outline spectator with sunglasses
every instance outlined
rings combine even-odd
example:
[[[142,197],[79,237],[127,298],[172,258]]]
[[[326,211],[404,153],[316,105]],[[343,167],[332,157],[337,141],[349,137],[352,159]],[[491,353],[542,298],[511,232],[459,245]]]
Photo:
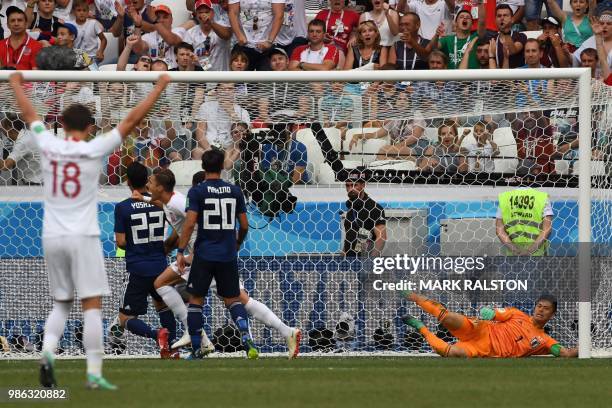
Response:
[[[118,59],[117,64],[117,71],[125,71],[127,67],[131,53],[132,53],[132,48],[140,39],[140,35],[130,35],[126,40],[126,44],[123,50]],[[132,71],[150,71],[152,63],[153,62],[151,57],[147,55],[141,55],[133,66]]]
[[[258,0],[229,0],[228,14],[232,31],[237,42],[236,47],[240,47],[247,55],[249,59],[249,70],[269,70],[269,60],[267,55],[267,51],[272,48],[282,27],[284,15],[285,4],[285,0],[272,0],[268,1]]]
[[[184,41],[192,45],[199,64],[204,71],[223,71],[228,70],[229,66],[231,30],[230,26],[225,26],[221,24],[214,19],[214,11],[210,0],[198,0],[195,4],[195,10],[199,25],[188,30]]]

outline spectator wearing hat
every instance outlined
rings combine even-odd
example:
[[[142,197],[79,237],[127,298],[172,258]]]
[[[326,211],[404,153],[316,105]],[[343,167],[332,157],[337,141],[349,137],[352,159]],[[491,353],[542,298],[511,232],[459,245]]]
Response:
[[[567,51],[561,38],[561,26],[558,20],[551,16],[549,16],[541,21],[543,31],[541,35],[537,38],[540,44],[542,51],[541,65],[548,68],[553,67],[557,68],[570,66],[571,57]]]
[[[513,12],[511,7],[507,4],[500,4],[496,7],[495,22],[498,32],[492,36],[496,44],[496,63],[498,67],[503,67],[505,58],[508,58],[508,68],[518,68],[525,64],[523,53],[523,49],[527,38],[525,34],[513,30]],[[478,33],[479,37],[483,37],[487,34],[486,27],[486,19],[479,19],[478,24]],[[485,7],[483,0],[479,0],[479,15],[485,15]]]
[[[154,26],[154,31],[144,34],[139,42],[134,45],[133,50],[137,55],[147,54],[154,59],[161,59],[165,61],[169,68],[175,68],[177,65],[174,47],[181,43],[186,35],[185,29],[181,27],[172,28],[173,19],[172,12],[168,6],[164,5],[157,5],[155,9],[156,20]],[[132,17],[137,27],[142,24],[142,17],[137,13],[133,13]]]
[[[225,25],[220,21],[215,20],[215,15],[211,0],[198,0],[195,4],[195,10],[199,25],[195,26],[188,30],[185,36],[185,41],[193,46],[199,65],[206,71],[224,71],[229,70],[231,29],[230,25]]]
[[[439,41],[439,48],[449,59],[448,69],[458,69],[464,55],[468,54],[468,68],[472,69],[479,68],[479,64],[475,54],[466,53],[470,42],[477,37],[477,33],[471,33],[472,22],[473,20],[471,13],[466,10],[460,10],[455,17],[455,32],[457,33],[442,37]]]
[[[419,35],[424,39],[432,40],[436,34],[439,26],[442,25],[446,33],[450,32],[452,28],[451,12],[455,7],[455,0],[400,0],[398,3],[398,10],[403,13],[410,11],[416,13],[420,18],[421,23],[419,31]]]
[[[36,56],[42,47],[42,44],[30,37],[26,31],[27,24],[26,15],[22,10],[15,6],[7,7],[6,14],[7,25],[10,31],[10,35],[0,42],[0,65],[6,69],[29,70],[36,69]]]
[[[308,36],[309,44],[297,47],[291,56],[289,67],[290,70],[297,70],[322,71],[335,69],[339,62],[339,51],[335,46],[324,42],[325,34],[325,22],[318,19],[313,19],[308,25]]]
[[[27,4],[25,12],[27,19],[28,27],[32,33],[38,33],[37,40],[42,41],[47,41],[42,45],[50,45],[54,42],[58,29],[65,21],[53,15],[56,4],[55,0],[30,0]],[[37,12],[32,11],[37,4]]]
[[[385,213],[382,207],[365,192],[366,177],[365,168],[359,167],[350,172],[345,183],[348,199],[346,203],[347,210],[344,215],[344,239],[342,253],[346,256],[380,256],[384,248],[387,239],[386,220]]]
[[[100,62],[104,61],[104,52],[107,45],[107,41],[104,35],[104,29],[101,23],[95,19],[89,18],[89,6],[86,0],[74,0],[73,7],[73,13],[75,17],[75,25],[78,31],[78,35],[74,43],[75,47],[83,50],[88,53],[89,57],[93,60]]]
[[[97,66],[94,62],[84,50],[74,48],[74,41],[78,35],[78,31],[75,25],[70,23],[64,23],[57,29],[57,37],[54,46],[66,47],[73,50],[76,55],[76,61],[74,69],[84,69],[88,68],[91,70],[97,70]]]
[[[247,54],[249,61],[249,66],[248,70],[269,70],[269,60],[266,52],[274,46],[283,23],[285,4],[285,0],[229,0],[228,5],[228,12],[231,28],[237,43],[236,46],[241,48]]]

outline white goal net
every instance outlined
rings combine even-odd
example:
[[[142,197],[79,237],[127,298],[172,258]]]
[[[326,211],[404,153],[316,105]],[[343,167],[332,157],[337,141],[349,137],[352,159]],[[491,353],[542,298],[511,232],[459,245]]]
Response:
[[[564,346],[576,347],[579,340],[579,303],[590,305],[590,328],[582,339],[595,356],[612,353],[612,197],[610,191],[612,163],[612,88],[595,81],[588,85],[590,98],[580,101],[582,69],[481,72],[407,72],[389,71],[320,73],[301,78],[293,73],[178,74],[150,114],[120,148],[101,162],[99,219],[112,295],[104,300],[105,341],[108,355],[152,356],[158,353],[154,341],[110,331],[121,303],[126,272],[124,260],[117,256],[113,233],[115,204],[131,196],[126,184],[126,167],[139,161],[150,169],[169,168],[175,175],[179,192],[187,193],[205,150],[218,147],[226,152],[225,178],[241,186],[248,202],[249,235],[239,254],[240,273],[249,296],[267,305],[286,325],[303,329],[302,353],[432,353],[430,346],[400,320],[407,312],[420,318],[444,340],[455,341],[448,331],[383,283],[416,282],[419,291],[443,303],[450,310],[476,317],[481,306],[514,306],[530,314],[539,295],[550,294],[558,298],[558,312],[545,329]],[[51,307],[41,243],[42,196],[39,160],[5,81],[0,83],[0,130],[3,152],[0,194],[0,338],[0,357],[36,356],[40,348],[43,323]],[[155,74],[117,73],[50,73],[28,73],[26,88],[49,129],[63,138],[61,111],[74,102],[86,105],[95,116],[95,136],[112,128],[151,89]],[[545,243],[532,256],[513,253],[499,241],[495,220],[503,216],[498,194],[528,186],[544,193],[553,219]],[[229,314],[213,293],[204,307],[205,328],[221,356],[239,348]],[[75,305],[59,347],[69,356],[82,354],[80,309]],[[287,351],[281,334],[252,318],[253,338],[264,353]],[[422,262],[413,268],[389,267],[377,275],[378,257]],[[579,276],[587,276],[591,289],[588,297],[579,296]],[[143,319],[155,327],[160,324],[152,305]],[[438,287],[432,282],[459,280],[461,287]],[[590,217],[590,237],[586,237],[580,216]],[[587,271],[577,257],[590,253]],[[348,197],[364,185],[367,196]],[[593,242],[586,251],[581,243]]]

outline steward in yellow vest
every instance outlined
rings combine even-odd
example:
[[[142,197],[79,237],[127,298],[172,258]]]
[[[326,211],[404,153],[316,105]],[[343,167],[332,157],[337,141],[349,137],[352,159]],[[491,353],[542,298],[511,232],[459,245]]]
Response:
[[[550,234],[552,225],[552,211],[548,203],[548,194],[531,188],[521,188],[499,194],[498,198],[499,208],[496,224],[496,232],[498,237],[508,250],[506,255],[519,255],[546,256],[548,248],[548,238]]]

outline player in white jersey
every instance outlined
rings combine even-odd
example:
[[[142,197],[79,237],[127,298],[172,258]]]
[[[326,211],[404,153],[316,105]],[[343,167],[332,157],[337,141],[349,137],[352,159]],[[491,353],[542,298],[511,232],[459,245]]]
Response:
[[[97,214],[97,184],[102,166],[102,159],[119,147],[123,140],[146,115],[170,81],[169,75],[161,75],[153,90],[110,132],[86,142],[94,127],[94,119],[88,108],[79,104],[71,105],[62,112],[66,139],[59,139],[47,130],[24,91],[22,73],[13,73],[9,80],[23,119],[29,126],[41,155],[44,185],[43,249],[48,271],[50,293],[54,300],[54,304],[45,324],[40,371],[40,382],[43,387],[56,387],[54,372],[55,351],[59,340],[63,334],[66,320],[72,307],[75,289],[81,301],[84,321],[83,340],[87,362],[87,384],[89,388],[113,390],[117,388],[106,380],[102,375],[103,339],[101,311],[102,296],[110,294],[104,264]]]
[[[179,192],[174,190],[175,182],[174,174],[169,170],[161,170],[150,177],[147,187],[151,196],[147,197],[136,192],[132,194],[133,199],[148,201],[163,208],[167,219],[173,228],[173,236],[176,235],[176,239],[168,239],[168,243],[178,243],[178,238],[182,233],[186,215],[187,197]],[[286,340],[288,347],[288,355],[290,359],[294,358],[298,355],[301,336],[301,329],[288,327],[264,304],[249,297],[241,283],[240,288],[240,300],[249,315],[269,327],[276,329]],[[155,287],[166,304],[183,323],[186,329],[187,309],[180,295],[173,286],[187,281],[189,276],[189,266],[181,275],[175,261],[155,280]],[[197,236],[197,229],[195,229],[185,249],[184,255],[187,263],[190,263],[194,244]],[[202,330],[202,350],[205,355],[214,351],[214,347]],[[189,333],[185,331],[184,336],[172,345],[173,349],[191,344]],[[205,179],[205,173],[202,171],[195,174],[193,180],[193,187]],[[216,290],[214,278],[210,288]]]

